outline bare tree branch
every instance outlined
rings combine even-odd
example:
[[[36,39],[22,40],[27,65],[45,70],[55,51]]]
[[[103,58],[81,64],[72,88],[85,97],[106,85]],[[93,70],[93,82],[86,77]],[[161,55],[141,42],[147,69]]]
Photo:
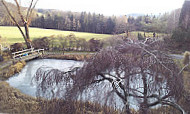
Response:
[[[4,0],[1,0],[1,1],[9,15],[18,28],[25,40],[26,40],[26,39],[25,35],[20,26],[16,20],[13,16],[8,8],[9,7],[5,4]]]
[[[35,0],[31,0],[30,6],[29,7],[27,11],[26,20],[27,22],[28,20],[29,14],[31,10],[31,8],[33,4],[33,1]]]
[[[180,111],[182,114],[186,114],[186,113],[181,106],[176,103],[166,100],[162,100],[161,103],[164,105],[168,105],[173,107]]]
[[[14,0],[17,6],[18,14],[19,14],[21,19],[23,23],[27,23],[26,22],[24,18],[22,13],[21,12],[20,6],[17,0]]]
[[[30,10],[30,12],[28,18],[27,19],[29,25],[31,21],[31,18],[33,11],[34,10],[36,5],[39,0],[36,0],[36,1],[33,6]],[[31,3],[32,5],[32,2]]]
[[[188,64],[187,64],[182,68],[178,74],[179,76],[185,69],[186,68],[190,65],[190,64],[189,62]]]
[[[17,7],[17,11],[22,22],[24,26],[25,30],[25,32],[23,32],[23,31],[15,18],[14,16],[13,18],[13,16],[5,3],[4,0],[1,0],[1,1],[5,7],[9,15],[16,25],[20,31],[24,39],[27,46],[27,48],[31,48],[32,47],[31,44],[29,33],[29,25],[31,21],[31,17],[34,9],[38,1],[39,0],[36,0],[35,4],[34,2],[34,6],[33,4],[34,0],[32,0],[29,7],[27,12],[26,19],[24,17],[21,11],[21,7],[18,2],[19,1],[15,0],[13,1],[15,2]]]

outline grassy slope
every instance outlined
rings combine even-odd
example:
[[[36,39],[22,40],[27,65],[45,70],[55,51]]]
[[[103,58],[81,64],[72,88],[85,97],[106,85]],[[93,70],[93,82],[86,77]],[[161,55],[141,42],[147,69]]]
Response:
[[[57,35],[61,35],[66,36],[72,33],[74,33],[76,37],[81,38],[85,38],[87,40],[92,39],[90,38],[102,39],[110,37],[112,35],[103,34],[99,34],[89,33],[81,32],[65,31],[56,30],[50,29],[46,29],[34,28],[30,27],[30,35],[31,39],[37,38],[41,38],[47,36]],[[0,26],[0,36],[2,36],[2,37],[7,39],[8,42],[12,44],[13,43],[20,42],[24,42],[24,38],[23,40],[21,33],[20,35],[20,32],[17,27],[7,26]]]

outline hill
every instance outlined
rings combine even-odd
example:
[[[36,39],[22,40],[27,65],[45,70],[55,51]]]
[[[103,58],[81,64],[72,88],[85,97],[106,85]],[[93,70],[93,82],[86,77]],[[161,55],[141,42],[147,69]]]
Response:
[[[83,38],[87,40],[92,39],[90,38],[100,39],[104,39],[109,37],[112,35],[102,34],[88,33],[82,32],[66,31],[57,30],[51,29],[43,29],[30,27],[30,35],[31,39],[41,38],[46,36],[46,37],[55,35],[55,36],[59,35],[66,36],[72,33],[78,38]],[[17,27],[9,26],[0,26],[0,36],[4,38],[6,38],[6,39],[10,44],[18,42],[24,42],[24,40],[21,35]]]
[[[8,21],[9,19],[9,17],[6,10],[5,9],[5,8],[0,0],[0,25],[2,25],[2,23],[5,19],[8,23],[7,19]],[[11,11],[12,12],[15,14],[18,14],[13,12],[17,12],[14,10],[16,7],[14,4],[7,2],[5,2],[8,7]]]

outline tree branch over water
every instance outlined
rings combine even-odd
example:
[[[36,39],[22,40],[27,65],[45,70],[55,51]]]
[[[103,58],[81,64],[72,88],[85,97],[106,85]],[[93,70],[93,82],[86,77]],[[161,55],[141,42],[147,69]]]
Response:
[[[56,89],[54,89],[58,96],[66,99],[75,100],[84,95],[92,97],[96,96],[97,99],[92,99],[96,102],[107,102],[108,98],[102,96],[112,97],[111,103],[107,105],[122,103],[125,108],[126,113],[130,114],[131,112],[130,107],[132,106],[132,102],[136,102],[136,107],[139,107],[140,113],[148,113],[150,108],[161,104],[167,105],[168,100],[168,105],[173,107],[183,112],[182,108],[178,108],[173,105],[169,105],[171,103],[177,103],[181,96],[180,94],[183,90],[183,83],[182,74],[178,74],[180,70],[171,57],[166,54],[162,49],[160,41],[151,43],[151,41],[145,43],[137,41],[125,40],[122,42],[115,46],[104,49],[97,53],[91,58],[85,61],[82,67],[72,70],[64,72],[57,70],[38,70],[35,78],[39,85],[38,93],[48,93],[50,88],[52,88],[52,85],[56,84]],[[62,92],[59,90],[64,90]],[[164,100],[164,103],[161,102]]]

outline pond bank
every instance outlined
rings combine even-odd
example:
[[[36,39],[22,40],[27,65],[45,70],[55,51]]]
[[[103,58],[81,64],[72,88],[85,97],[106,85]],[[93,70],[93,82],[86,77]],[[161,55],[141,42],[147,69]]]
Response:
[[[110,107],[102,106],[96,103],[85,102],[75,101],[66,101],[59,99],[48,100],[36,98],[26,95],[20,92],[19,90],[12,87],[6,82],[0,81],[0,112],[3,113],[7,113],[34,114],[48,114],[46,113],[52,114],[57,113],[68,114],[66,113],[75,114],[100,114],[104,113],[111,114],[118,114],[119,112]]]
[[[23,61],[17,61],[15,62],[12,60],[8,61],[5,62],[1,63],[0,64],[0,80],[5,80],[12,76],[13,75],[20,72],[25,65],[26,63]],[[64,55],[62,54],[45,54],[40,56],[39,58],[42,59],[53,59],[68,60],[83,61],[86,59],[90,58],[93,54],[91,53],[65,53]],[[31,61],[30,59],[29,61]]]
[[[1,69],[0,70],[0,80],[6,80],[15,74],[20,72],[26,64],[26,62],[24,61],[19,61],[15,63],[14,63],[11,61],[9,61],[6,65],[6,66]]]
[[[21,114],[30,113],[54,113],[58,112],[65,113],[70,113],[70,112],[79,114],[88,113],[101,113],[106,112],[111,114],[115,114],[119,112],[109,107],[102,106],[98,104],[94,103],[87,102],[73,101],[75,102],[55,99],[52,100],[38,99],[22,93],[21,91],[15,88],[10,86],[7,82],[1,81],[0,82],[0,112],[7,113],[23,113]],[[20,61],[7,67],[2,70],[6,73],[3,76],[5,80],[17,73],[19,73],[23,68],[26,64],[24,61]],[[74,60],[81,61],[91,56],[92,55],[85,55],[79,54],[81,55],[58,55],[60,56],[54,55],[50,55],[43,57],[42,58],[70,60]]]

